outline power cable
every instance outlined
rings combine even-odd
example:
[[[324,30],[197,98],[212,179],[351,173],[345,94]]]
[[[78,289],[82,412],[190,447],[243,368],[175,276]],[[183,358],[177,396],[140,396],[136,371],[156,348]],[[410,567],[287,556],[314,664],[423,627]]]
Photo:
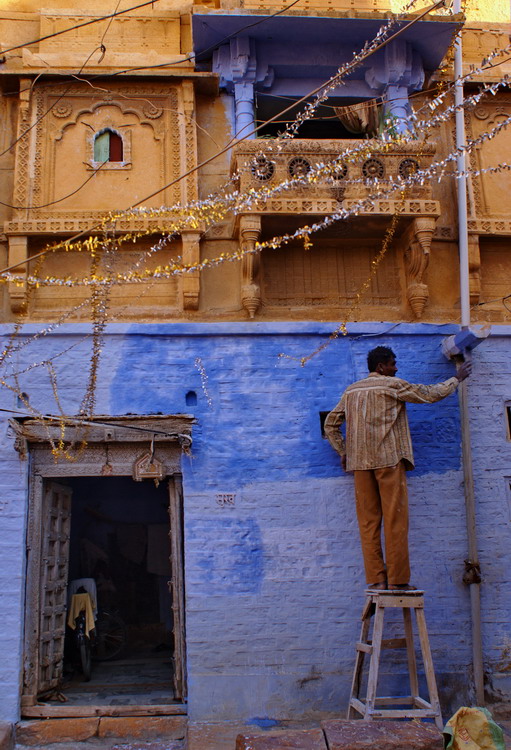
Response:
[[[108,162],[109,160],[102,162],[100,166],[94,170],[80,186],[66,195],[60,198],[50,202],[36,206],[33,205],[29,206],[17,206],[0,201],[0,205],[16,210],[37,210],[45,208],[49,206],[54,205],[63,201],[79,192]]]
[[[193,52],[187,56],[178,60],[171,61],[167,61],[163,63],[145,66],[134,66],[110,73],[100,73],[90,77],[91,81],[98,79],[109,78],[124,74],[141,70],[147,70],[156,69],[178,65],[194,60],[196,56]],[[215,49],[221,44],[251,28],[264,22],[271,20],[275,17],[282,14],[301,1],[299,0],[294,0],[290,4],[279,10],[252,23],[248,24],[233,32],[204,50],[199,54],[204,55]],[[18,95],[18,91],[4,93],[4,95]],[[111,17],[112,16],[104,16],[95,20],[100,21]],[[46,85],[56,85],[52,81]],[[73,27],[65,31],[69,31],[77,27]],[[132,8],[121,12],[128,12]],[[11,50],[6,50],[4,54]],[[26,45],[18,45],[22,47]],[[67,76],[68,74],[62,74]]]
[[[52,110],[67,94],[70,91],[72,84],[69,84],[65,90],[51,105],[48,109],[44,112],[24,131],[0,153],[0,157],[6,154],[49,114]],[[83,64],[79,72],[79,76],[86,66],[93,55],[99,48],[104,56],[105,49],[103,44],[93,49]],[[34,86],[35,82],[34,80],[32,87]]]
[[[145,2],[121,11],[117,11],[111,14],[96,18],[90,20],[73,26],[44,36],[34,40],[17,45],[2,51],[2,56],[18,49],[30,46],[54,37],[60,35],[67,33],[76,29],[106,20],[149,5],[155,6],[153,4],[159,0],[148,0]]]
[[[127,425],[120,423],[112,423],[101,420],[76,418],[61,415],[41,414],[37,420],[46,420],[56,422],[60,424],[63,422],[78,426],[85,425],[91,426],[98,425],[120,429],[119,428],[125,429],[173,438],[185,437],[187,441],[191,440],[191,436],[180,433],[171,433],[160,430],[134,426],[135,425]],[[0,412],[16,414],[29,419],[34,417],[30,414],[25,411],[14,409],[0,408]],[[148,415],[157,417],[163,415]],[[132,415],[135,419],[138,415]],[[122,415],[129,417],[131,415]],[[177,415],[168,415],[172,417]]]
[[[235,141],[240,143],[252,136],[262,128],[271,123],[324,89],[343,76],[377,51],[384,47],[414,25],[435,8],[444,4],[445,0],[438,0],[435,4],[419,15],[389,37],[380,43],[372,50],[362,55],[357,61],[350,64],[341,72],[334,76],[326,82],[317,87],[297,101]],[[170,187],[189,176],[213,161],[231,149],[232,145],[232,139],[227,145],[215,154],[208,158],[150,194],[144,197],[124,210],[129,211],[146,202]],[[0,270],[0,275],[51,252],[51,248],[47,248],[41,252]],[[101,228],[102,224],[96,224],[88,229],[81,231],[66,241],[70,243]]]

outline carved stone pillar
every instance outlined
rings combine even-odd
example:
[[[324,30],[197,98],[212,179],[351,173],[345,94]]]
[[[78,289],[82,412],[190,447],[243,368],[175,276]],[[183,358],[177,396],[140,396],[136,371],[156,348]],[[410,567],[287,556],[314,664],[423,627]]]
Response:
[[[29,161],[30,144],[32,137],[35,133],[34,129],[30,130],[30,98],[32,87],[32,79],[20,78],[20,87],[18,123],[17,136],[18,140],[16,145],[14,175],[14,204],[23,208],[14,212],[16,216],[21,214],[25,219],[29,216],[23,207],[28,206],[28,199],[30,184]]]
[[[478,304],[480,300],[481,284],[481,264],[479,240],[479,236],[475,235],[469,234],[468,241],[469,271],[469,284],[470,304],[474,305]]]
[[[256,46],[254,40],[247,37],[236,37],[227,45],[223,45],[213,55],[213,72],[220,74],[220,86],[234,96],[235,104],[235,134],[253,138],[255,134],[251,133],[255,127],[254,102],[254,85],[259,82],[263,87],[270,87],[274,79],[274,71],[266,62],[256,57]]]
[[[8,267],[20,262],[20,265],[13,269],[13,273],[20,276],[20,283],[9,282],[8,288],[9,292],[11,309],[13,313],[18,314],[24,312],[25,303],[27,264],[24,262],[27,257],[28,247],[27,236],[9,236],[8,241]]]
[[[242,260],[242,279],[241,298],[242,304],[251,319],[253,319],[261,304],[261,296],[259,280],[260,262],[260,252],[255,251],[255,245],[259,238],[261,230],[261,220],[259,215],[252,215],[250,216],[242,216],[240,219],[240,244],[243,255]]]
[[[197,310],[199,306],[200,282],[200,273],[198,270],[184,273],[181,278],[182,302],[184,310]],[[186,264],[196,264],[200,263],[200,232],[184,231],[181,233],[183,262]]]
[[[425,306],[429,297],[429,291],[426,280],[426,273],[429,263],[432,238],[435,226],[435,219],[430,217],[422,217],[414,219],[408,234],[407,241],[408,247],[405,253],[405,267],[407,286],[407,298],[416,318],[421,318]]]
[[[398,38],[390,43],[380,52],[374,55],[374,63],[366,72],[366,82],[377,94],[383,97],[385,103],[384,110],[385,116],[391,119],[390,128],[394,129],[397,134],[402,134],[413,128],[409,119],[412,112],[409,100],[410,93],[421,89],[424,81],[424,70],[422,60],[417,51],[413,49],[410,43]]]
[[[180,118],[181,122],[181,135],[182,153],[184,162],[182,165],[184,172],[192,172],[182,181],[182,199],[185,204],[198,198],[198,180],[197,171],[191,171],[197,166],[197,140],[195,119],[196,115],[195,91],[192,80],[184,80],[181,85],[183,112],[184,116]]]

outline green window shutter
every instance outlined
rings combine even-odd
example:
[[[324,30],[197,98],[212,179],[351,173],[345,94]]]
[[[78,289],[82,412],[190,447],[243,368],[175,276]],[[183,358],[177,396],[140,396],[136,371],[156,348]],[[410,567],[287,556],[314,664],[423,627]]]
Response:
[[[102,133],[95,138],[94,145],[94,161],[99,162],[104,162],[109,161],[110,141],[110,133],[107,131]]]

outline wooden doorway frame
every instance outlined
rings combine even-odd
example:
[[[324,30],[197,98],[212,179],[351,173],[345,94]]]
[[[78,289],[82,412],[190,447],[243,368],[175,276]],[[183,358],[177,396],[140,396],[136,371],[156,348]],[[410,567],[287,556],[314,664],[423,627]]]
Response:
[[[190,447],[193,417],[186,415],[168,417],[151,415],[138,417],[98,417],[87,427],[86,446],[79,449],[73,462],[63,459],[56,464],[48,438],[59,440],[61,425],[30,420],[11,422],[17,434],[17,448],[22,458],[31,458],[27,534],[27,551],[23,677],[21,712],[25,717],[74,716],[164,715],[186,714],[186,642],[184,585],[183,500],[181,468],[181,454]],[[174,622],[174,697],[179,703],[157,706],[66,706],[38,704],[40,661],[39,643],[41,638],[41,553],[43,546],[45,499],[45,488],[50,480],[91,476],[104,477],[105,455],[109,466],[109,476],[133,476],[134,464],[147,450],[149,446],[163,466],[169,490],[170,547],[172,603]],[[66,429],[66,443],[78,446],[83,438],[83,427],[71,426]]]

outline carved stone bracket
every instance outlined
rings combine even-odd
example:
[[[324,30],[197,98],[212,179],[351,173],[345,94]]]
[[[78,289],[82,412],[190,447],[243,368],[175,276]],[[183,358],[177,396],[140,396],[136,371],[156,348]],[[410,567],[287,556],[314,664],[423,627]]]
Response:
[[[182,301],[184,310],[197,310],[199,306],[200,284],[200,272],[198,270],[188,272],[182,275]],[[185,264],[197,265],[200,261],[200,232],[183,231],[181,234],[183,253],[183,260]]]
[[[468,238],[469,272],[469,282],[470,304],[474,305],[480,302],[481,283],[481,264],[479,240],[479,235],[470,234]]]
[[[8,265],[11,266],[17,263],[21,264],[12,270],[20,277],[19,282],[9,282],[8,286],[11,309],[13,313],[17,314],[24,312],[24,308],[26,299],[26,283],[27,265],[23,262],[27,257],[28,247],[27,236],[9,236],[8,241]]]
[[[399,134],[411,129],[410,116],[412,111],[409,101],[409,93],[421,89],[425,76],[421,57],[408,41],[401,40],[395,40],[385,47],[382,53],[374,56],[374,64],[366,71],[366,81],[373,90],[383,96],[385,115],[394,119],[394,126]]]
[[[213,71],[220,74],[220,86],[235,96],[235,131],[237,136],[253,137],[252,132],[255,126],[254,115],[254,83],[259,83],[266,87],[270,87],[274,79],[274,70],[262,61],[257,59],[255,41],[247,37],[236,37],[227,45],[223,45],[216,50],[213,57]]]
[[[242,280],[241,297],[242,305],[248,313],[249,317],[253,319],[261,304],[261,296],[259,280],[260,262],[260,252],[255,252],[255,245],[259,238],[261,230],[261,220],[259,216],[255,215],[245,215],[240,218],[240,244],[243,255],[242,264]]]
[[[407,297],[416,319],[421,317],[429,296],[429,291],[426,280],[426,273],[429,263],[431,244],[435,226],[435,219],[431,217],[422,217],[414,219],[406,237],[406,241],[408,246],[405,252],[405,267],[407,286]]]

